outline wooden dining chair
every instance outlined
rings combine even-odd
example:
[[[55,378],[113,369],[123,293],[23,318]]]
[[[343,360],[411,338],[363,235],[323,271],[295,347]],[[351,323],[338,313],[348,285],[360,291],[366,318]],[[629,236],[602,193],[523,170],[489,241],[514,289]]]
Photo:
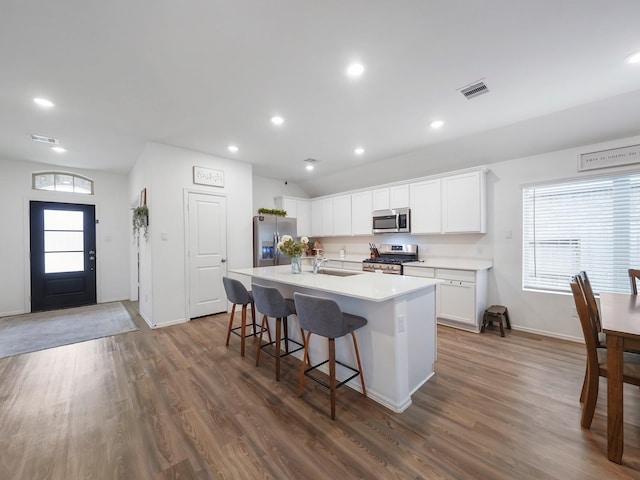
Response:
[[[593,317],[598,332],[597,347],[606,347],[606,337],[602,330],[599,310],[591,284],[586,271],[580,271],[577,277],[578,282],[580,283],[586,299],[589,310],[589,312]]]
[[[596,344],[597,348],[606,348],[606,336],[602,330],[599,311],[590,281],[586,271],[580,271],[578,275],[576,275],[576,279],[584,295],[589,311],[589,315],[591,315],[593,319],[597,334],[596,339]],[[586,391],[588,369],[585,365],[585,372],[582,389],[580,395],[580,402],[584,402]]]
[[[628,272],[630,280],[632,292],[635,296],[636,295],[638,294],[637,285],[636,281],[640,280],[640,269],[629,269]]]
[[[597,401],[599,386],[599,377],[607,377],[607,348],[597,347],[598,330],[594,316],[590,312],[584,290],[578,276],[573,276],[570,283],[576,308],[583,332],[587,356],[587,371],[583,409],[581,419],[581,427],[590,429]],[[623,362],[623,382],[640,386],[640,354],[625,352]]]

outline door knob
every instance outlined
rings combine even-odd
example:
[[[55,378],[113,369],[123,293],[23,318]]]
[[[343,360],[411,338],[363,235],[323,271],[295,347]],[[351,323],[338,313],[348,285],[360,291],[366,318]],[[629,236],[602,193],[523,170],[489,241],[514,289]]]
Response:
[[[224,258],[222,258],[221,261],[221,263],[226,263],[226,259]]]
[[[89,259],[90,260],[95,260],[95,257],[94,256],[90,256]]]
[[[94,250],[90,250],[89,253],[91,255],[95,254],[95,251]]]

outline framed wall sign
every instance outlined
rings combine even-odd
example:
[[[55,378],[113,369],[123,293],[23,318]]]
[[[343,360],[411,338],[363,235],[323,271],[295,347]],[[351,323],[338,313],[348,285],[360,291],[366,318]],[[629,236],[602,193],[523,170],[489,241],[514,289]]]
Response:
[[[623,147],[595,152],[580,154],[578,158],[578,171],[582,171],[640,163],[640,145],[632,145],[634,146]]]
[[[211,186],[224,187],[224,172],[220,170],[206,168],[202,167],[194,166],[193,169],[193,180],[194,184],[208,185]]]

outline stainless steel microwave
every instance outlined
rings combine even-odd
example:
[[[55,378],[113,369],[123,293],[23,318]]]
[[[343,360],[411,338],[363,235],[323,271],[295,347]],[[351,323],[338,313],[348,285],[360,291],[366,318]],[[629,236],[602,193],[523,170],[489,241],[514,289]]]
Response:
[[[374,234],[381,233],[407,233],[411,231],[410,210],[409,208],[399,208],[397,209],[372,211],[372,231]]]

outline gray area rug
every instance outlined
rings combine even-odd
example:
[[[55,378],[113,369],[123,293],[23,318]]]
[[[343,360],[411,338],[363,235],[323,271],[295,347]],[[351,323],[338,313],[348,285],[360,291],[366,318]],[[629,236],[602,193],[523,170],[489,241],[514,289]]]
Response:
[[[76,343],[117,334],[138,330],[124,306],[119,302],[108,303],[68,309],[34,313],[0,318],[0,358]]]

